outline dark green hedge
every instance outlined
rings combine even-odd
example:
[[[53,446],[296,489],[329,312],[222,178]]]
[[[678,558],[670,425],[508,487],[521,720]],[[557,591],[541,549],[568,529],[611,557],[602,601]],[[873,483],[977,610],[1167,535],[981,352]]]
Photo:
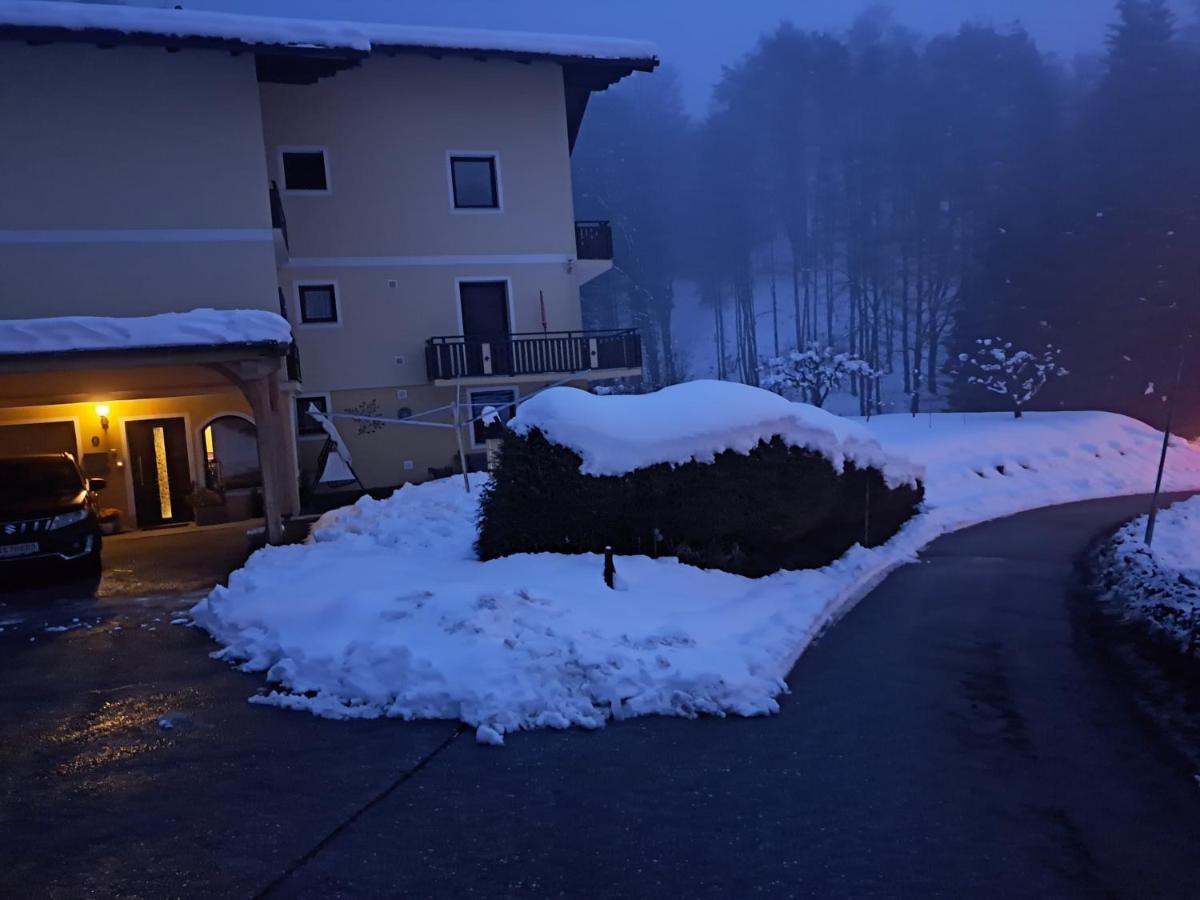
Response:
[[[619,476],[590,476],[580,473],[580,456],[533,431],[527,436],[506,434],[499,466],[481,499],[477,548],[481,560],[527,552],[598,553],[611,545],[617,554],[667,555],[693,565],[757,577],[780,570],[819,567],[832,562],[856,543],[880,544],[888,540],[915,511],[923,496],[923,488],[888,488],[878,470],[848,467],[840,475],[822,455],[788,446],[778,439],[761,443],[748,454],[723,452],[710,464],[658,465]]]

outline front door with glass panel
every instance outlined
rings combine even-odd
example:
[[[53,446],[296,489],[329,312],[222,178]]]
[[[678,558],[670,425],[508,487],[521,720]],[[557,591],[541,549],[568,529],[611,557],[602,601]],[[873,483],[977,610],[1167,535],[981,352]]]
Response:
[[[134,502],[139,528],[149,528],[189,521],[193,514],[187,499],[191,488],[186,426],[183,418],[163,418],[147,420],[127,421],[125,427]]]

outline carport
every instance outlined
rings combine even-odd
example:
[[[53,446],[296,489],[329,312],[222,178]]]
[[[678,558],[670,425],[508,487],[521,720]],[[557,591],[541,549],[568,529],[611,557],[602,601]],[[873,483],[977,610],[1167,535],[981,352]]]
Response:
[[[294,436],[294,383],[289,373],[290,327],[279,315],[259,310],[198,311],[119,320],[79,317],[0,321],[0,454],[73,447],[87,474],[106,476],[110,486],[101,503],[124,504],[140,528],[172,523],[191,515],[190,502],[204,486],[204,448],[201,436],[207,424],[220,416],[239,416],[253,423],[256,432],[263,508],[269,542],[282,542],[285,520],[299,512],[298,474]]]

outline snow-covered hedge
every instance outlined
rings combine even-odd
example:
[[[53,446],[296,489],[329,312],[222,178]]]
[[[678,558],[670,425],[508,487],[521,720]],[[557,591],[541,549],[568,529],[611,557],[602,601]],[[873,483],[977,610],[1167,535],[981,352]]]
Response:
[[[1147,517],[1143,516],[1125,525],[1100,549],[1097,569],[1106,600],[1121,612],[1127,620],[1143,624],[1155,636],[1164,640],[1185,653],[1200,657],[1200,497],[1194,497],[1161,511],[1158,518],[1153,545],[1148,547],[1143,541]]]
[[[916,467],[902,458],[887,455],[865,428],[802,404],[791,403],[767,391],[723,382],[694,382],[639,396],[596,396],[568,388],[550,390],[523,405],[506,438],[500,464],[481,501],[478,552],[483,560],[529,552],[598,553],[610,545],[617,554],[669,555],[694,565],[757,577],[782,570],[826,566],[856,544],[872,547],[887,541],[916,511],[923,495]]]

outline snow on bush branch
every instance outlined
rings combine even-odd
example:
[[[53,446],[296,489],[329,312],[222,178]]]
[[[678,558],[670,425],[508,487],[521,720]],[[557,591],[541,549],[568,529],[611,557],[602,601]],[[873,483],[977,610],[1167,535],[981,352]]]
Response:
[[[784,356],[767,359],[759,366],[760,386],[781,395],[795,397],[821,408],[832,391],[841,389],[851,376],[869,380],[880,376],[867,362],[848,353],[835,353],[832,348],[810,343],[804,351],[794,350]]]
[[[1035,397],[1051,378],[1066,376],[1070,372],[1059,364],[1061,350],[1048,343],[1041,353],[1013,349],[1013,344],[1000,338],[977,339],[974,354],[963,353],[958,356],[960,362],[973,368],[976,374],[967,374],[968,383],[978,385],[991,392],[1007,397],[1012,404],[1014,417],[1021,418],[1023,406]]]

